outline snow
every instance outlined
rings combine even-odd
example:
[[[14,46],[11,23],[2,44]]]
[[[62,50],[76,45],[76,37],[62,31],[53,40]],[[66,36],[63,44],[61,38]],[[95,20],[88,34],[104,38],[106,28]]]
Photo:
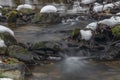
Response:
[[[0,47],[6,47],[6,44],[5,46],[4,40],[0,39]]]
[[[92,31],[90,30],[80,30],[81,38],[82,39],[87,41],[91,39],[92,35]]]
[[[105,5],[95,6],[93,9],[94,12],[98,12],[106,10],[110,8],[113,8],[114,5],[112,4],[107,4]]]
[[[119,13],[116,13],[116,15],[120,15],[120,11]]]
[[[2,16],[2,13],[0,13],[0,16]]]
[[[100,23],[105,24],[112,27],[113,26],[118,25],[116,24],[120,24],[120,17],[118,16],[114,16],[109,19],[105,19],[101,21],[97,22]]]
[[[96,2],[95,1],[94,6],[101,6],[101,4],[100,4]]]
[[[9,33],[13,36],[14,36],[14,33],[11,29],[4,26],[0,25],[0,33],[8,32]]]
[[[0,64],[2,64],[3,63],[0,59]]]
[[[106,10],[110,8],[113,8],[116,4],[116,6],[120,6],[120,1],[118,1],[118,2],[106,4],[104,5],[94,6],[93,11],[96,12],[100,12]]]
[[[47,5],[45,6],[41,9],[40,13],[53,13],[57,12],[57,8],[55,6],[51,5]]]
[[[81,3],[84,4],[89,4],[95,2],[97,0],[82,0]]]
[[[21,4],[23,5],[19,5],[16,9],[16,10],[27,9],[33,9],[33,6],[29,4]]]
[[[4,8],[1,6],[0,4],[0,8]]]
[[[12,80],[14,79],[6,78],[0,78],[0,80]]]
[[[98,22],[93,22],[89,24],[85,27],[88,28],[89,28],[93,30],[96,30]]]

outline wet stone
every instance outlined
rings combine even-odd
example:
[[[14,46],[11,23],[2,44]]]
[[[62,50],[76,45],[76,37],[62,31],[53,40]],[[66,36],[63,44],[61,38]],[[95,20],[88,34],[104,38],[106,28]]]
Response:
[[[25,69],[23,64],[16,63],[12,64],[8,64],[0,63],[0,77],[1,79],[0,80],[3,78],[9,78],[12,80],[12,79],[15,80],[24,80],[24,78],[25,70],[24,72]],[[6,79],[8,80],[10,79]]]

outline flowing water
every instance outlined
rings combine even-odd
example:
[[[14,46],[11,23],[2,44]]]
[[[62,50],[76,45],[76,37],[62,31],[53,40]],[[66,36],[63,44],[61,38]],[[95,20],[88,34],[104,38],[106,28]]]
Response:
[[[92,60],[85,57],[75,56],[74,57],[75,52],[71,53],[73,54],[70,56],[65,56],[65,58],[63,60],[59,61],[50,61],[44,62],[47,64],[43,64],[36,66],[29,67],[32,72],[32,76],[28,76],[24,79],[27,80],[120,80],[120,60],[116,61],[92,61]],[[77,23],[73,25],[63,24],[61,24],[45,26],[41,27],[42,26],[26,26],[18,27],[18,28],[13,31],[15,31],[16,39],[21,42],[30,42],[47,41],[61,41],[61,40],[69,35],[67,32],[71,30],[77,26],[79,24]],[[85,23],[80,22],[79,25],[81,24],[81,26],[85,26],[87,23],[83,22]],[[69,52],[66,53],[69,54]]]

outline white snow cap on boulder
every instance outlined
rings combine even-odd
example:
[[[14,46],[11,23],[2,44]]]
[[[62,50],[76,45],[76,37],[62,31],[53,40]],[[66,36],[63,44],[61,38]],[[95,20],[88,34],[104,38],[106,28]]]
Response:
[[[11,29],[4,26],[0,25],[0,33],[8,32],[9,33],[13,36],[14,36],[14,33]]]
[[[84,4],[89,4],[95,2],[97,0],[82,0],[81,3]]]
[[[0,78],[0,80],[12,80],[14,79],[8,78]]]
[[[21,4],[23,5],[19,5],[16,9],[16,10],[27,9],[33,9],[33,6],[29,4]]]
[[[81,38],[82,39],[87,41],[91,39],[92,37],[92,31],[90,30],[80,30]]]
[[[5,42],[4,44],[4,40],[0,39],[0,47],[6,47]],[[1,79],[0,78],[0,80],[1,80]]]
[[[53,13],[57,12],[57,8],[55,6],[51,5],[47,5],[45,6],[41,9],[40,13]]]
[[[85,27],[88,28],[89,28],[93,30],[96,30],[98,22],[93,22],[89,24]]]
[[[0,4],[0,8],[4,8],[1,6]]]
[[[112,27],[113,26],[118,25],[116,24],[120,24],[120,17],[118,16],[114,16],[109,19],[105,19],[101,21],[100,21],[97,23],[105,24]]]

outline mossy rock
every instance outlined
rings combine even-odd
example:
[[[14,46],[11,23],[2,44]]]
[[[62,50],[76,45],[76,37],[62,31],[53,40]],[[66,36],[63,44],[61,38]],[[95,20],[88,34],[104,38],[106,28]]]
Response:
[[[115,36],[120,36],[120,25],[118,25],[112,28],[112,34]]]
[[[34,49],[47,48],[56,49],[60,49],[61,48],[61,44],[57,42],[54,42],[45,41],[41,42],[38,42],[34,44],[32,48]]]
[[[28,62],[33,60],[33,58],[32,54],[29,53],[31,52],[27,52],[29,51],[20,46],[16,45],[11,45],[13,46],[9,46],[8,51],[8,52],[11,57],[16,58],[20,60]]]
[[[39,13],[35,14],[35,15],[32,21],[33,22],[47,23],[56,23],[60,22],[60,18],[58,14],[50,13]]]
[[[18,12],[15,10],[11,11],[8,13],[8,21],[9,23],[13,23],[14,21],[14,24],[17,20],[18,16]]]
[[[35,12],[31,9],[21,8],[23,9],[18,10],[24,14],[29,14]]]
[[[13,37],[10,33],[6,32],[2,33],[1,32],[0,37],[3,41],[4,39],[5,44],[8,46],[13,45],[17,43],[17,39],[16,41],[15,37]]]
[[[6,7],[4,7],[0,10],[2,11],[2,15],[4,15],[5,16],[8,12],[9,9]]]

